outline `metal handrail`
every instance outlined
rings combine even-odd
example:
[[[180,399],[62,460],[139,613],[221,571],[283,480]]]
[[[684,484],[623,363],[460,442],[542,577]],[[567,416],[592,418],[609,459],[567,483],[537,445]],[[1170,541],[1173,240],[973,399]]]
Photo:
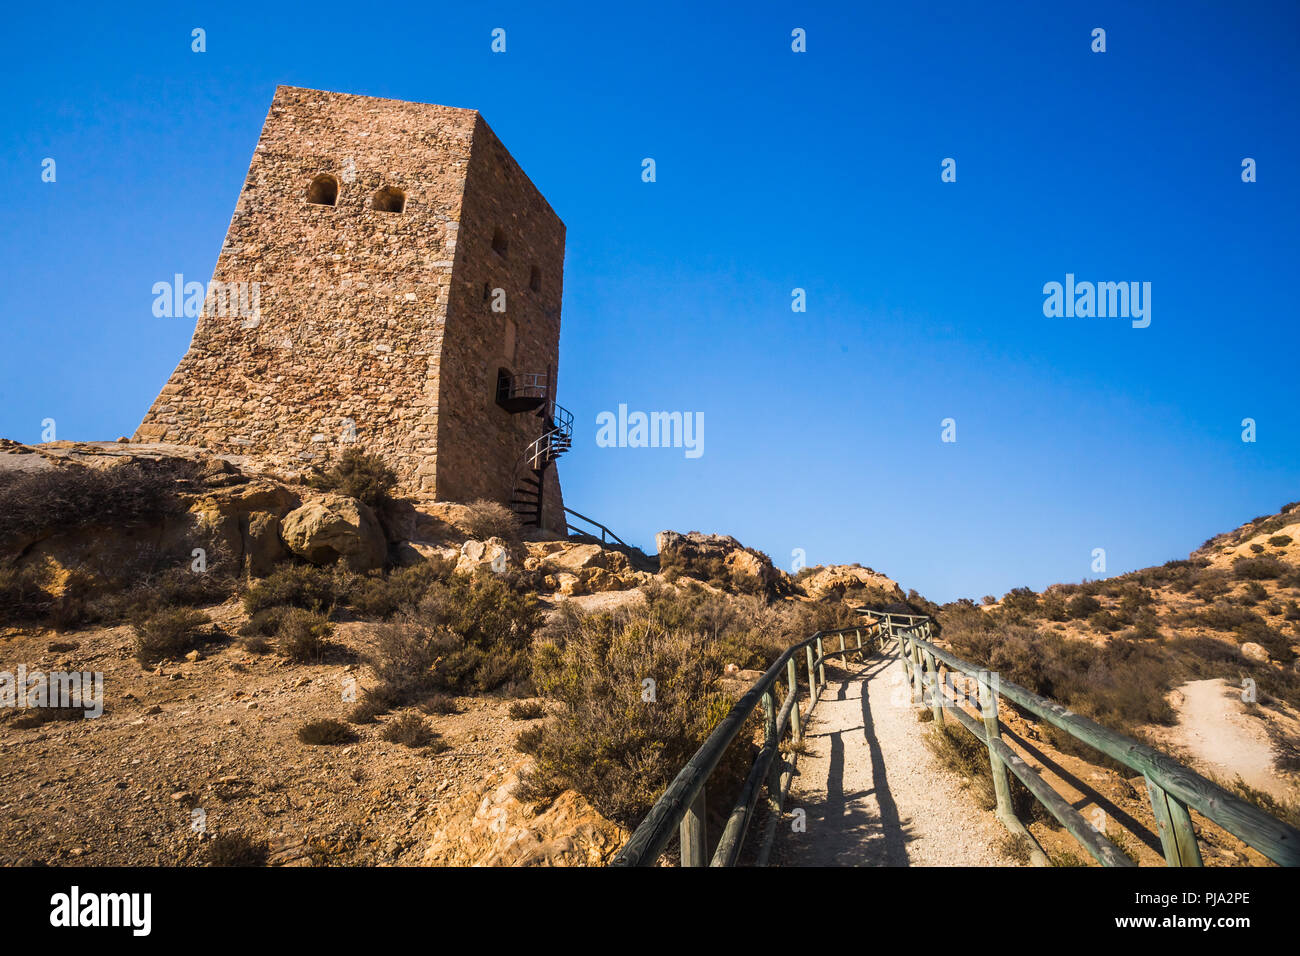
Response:
[[[606,544],[606,535],[623,547],[629,550],[634,550],[624,541],[611,530],[601,523],[577,512],[570,508],[564,507],[565,512],[587,522],[601,530],[601,543]],[[580,528],[576,528],[566,520],[566,528],[571,531],[577,531],[582,534],[586,534],[590,537],[594,537]]]
[[[550,391],[549,382],[549,375],[545,373],[521,373],[498,380],[497,400],[521,397],[546,399]]]
[[[858,608],[867,619],[861,626],[821,631],[787,648],[731,709],[665,790],[611,864],[615,866],[653,866],[675,835],[679,835],[682,866],[703,866],[706,846],[705,783],[760,702],[765,714],[764,743],[729,817],[712,860],[712,866],[735,865],[765,782],[768,790],[769,820],[757,859],[765,863],[794,771],[793,760],[784,766],[777,759],[787,726],[797,743],[825,685],[824,661],[895,642],[917,703],[929,702],[938,725],[950,713],[988,749],[999,819],[1011,832],[1035,841],[1011,810],[1008,769],[1098,862],[1109,867],[1135,865],[1106,836],[1095,829],[1001,738],[997,703],[1003,697],[1144,775],[1168,866],[1202,865],[1188,806],[1194,809],[1280,865],[1300,865],[1300,832],[1158,751],[1107,729],[1017,685],[1000,680],[997,674],[962,660],[929,641],[930,616]],[[978,718],[967,712],[958,698],[948,699],[939,663],[974,679],[979,689]],[[799,713],[795,654],[805,650],[810,702],[806,714]],[[784,675],[788,691],[777,714],[775,684]],[[824,638],[839,636],[840,651],[825,651]],[[846,647],[844,636],[852,631],[858,637],[855,649]],[[862,644],[862,631],[868,632],[868,644]]]

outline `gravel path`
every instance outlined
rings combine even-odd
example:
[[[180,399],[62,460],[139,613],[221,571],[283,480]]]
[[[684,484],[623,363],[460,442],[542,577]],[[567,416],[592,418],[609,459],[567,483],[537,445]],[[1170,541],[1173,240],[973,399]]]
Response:
[[[794,832],[792,825],[782,826],[774,861],[786,866],[1010,866],[1016,863],[994,846],[1006,831],[990,812],[980,811],[955,774],[940,767],[922,740],[930,725],[918,722],[901,664],[892,656],[872,658],[835,675],[828,669],[828,681],[805,738],[813,753],[800,756],[789,808],[806,810],[806,833]]]

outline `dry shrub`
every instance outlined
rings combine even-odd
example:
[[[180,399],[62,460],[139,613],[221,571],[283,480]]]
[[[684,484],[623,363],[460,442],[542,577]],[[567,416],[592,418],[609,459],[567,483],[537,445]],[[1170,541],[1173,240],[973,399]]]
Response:
[[[521,529],[519,518],[510,509],[498,502],[480,499],[465,506],[462,515],[456,523],[472,538],[481,540],[493,537],[498,537],[509,541],[517,538]]]
[[[202,638],[202,628],[209,623],[208,615],[185,607],[156,613],[133,625],[136,635],[135,657],[143,665],[161,660],[181,656],[196,646]]]
[[[389,618],[398,611],[412,609],[418,606],[434,583],[448,581],[456,563],[446,559],[433,559],[419,562],[408,567],[394,569],[387,573],[376,571],[366,575],[358,575],[349,583],[346,598],[348,604],[359,614],[366,617]]]
[[[511,704],[508,710],[508,716],[513,720],[532,720],[539,719],[545,716],[545,708],[542,702],[538,700],[531,700],[527,701],[517,701]]]
[[[359,448],[353,447],[344,451],[338,460],[328,468],[312,477],[310,483],[316,488],[356,498],[374,509],[384,509],[391,500],[391,492],[397,482],[397,475],[379,456],[368,453]]]
[[[252,615],[271,608],[286,606],[328,613],[339,601],[344,592],[340,576],[328,569],[305,564],[282,564],[246,592],[243,598],[244,609]]]
[[[637,605],[587,617],[569,609],[565,621],[537,643],[533,658],[533,680],[542,694],[560,703],[561,710],[547,722],[521,733],[518,746],[536,759],[519,790],[520,798],[542,804],[569,788],[579,790],[604,816],[629,826],[641,818],[733,705],[718,683],[725,665],[705,634],[665,628],[655,608]],[[723,792],[731,792],[748,768],[753,748],[749,729],[740,734],[711,780]]]
[[[415,749],[441,745],[440,749],[447,749],[441,737],[431,729],[423,717],[413,713],[406,713],[385,724],[381,736],[387,741]]]
[[[99,468],[67,464],[40,471],[0,473],[0,542],[11,543],[29,535],[44,535],[88,527],[120,527],[159,520],[184,513],[185,507],[177,493],[179,483],[193,475],[189,463],[140,461]]]
[[[304,724],[297,731],[297,738],[304,743],[314,745],[336,745],[353,742],[357,739],[356,734],[345,724],[335,719],[321,719]]]
[[[303,610],[299,608],[290,608],[282,617],[276,632],[276,647],[281,655],[298,662],[316,662],[322,659],[330,646],[329,638],[333,631],[333,625],[325,616],[317,612]]]
[[[534,595],[519,593],[500,577],[480,568],[471,575],[456,575],[433,584],[415,612],[404,614],[376,630],[376,649],[369,662],[381,685],[374,692],[391,706],[421,700],[435,692],[482,693],[507,684],[519,684],[527,680],[529,669],[528,647],[542,616]]]
[[[942,765],[965,779],[975,800],[982,809],[991,810],[996,809],[996,799],[989,753],[985,746],[963,727],[949,723],[935,726],[925,733],[924,742]],[[1041,821],[1055,828],[1059,825],[1047,810],[1015,776],[1008,772],[1011,807],[1016,816],[1023,821]]]
[[[1066,638],[1053,632],[1040,632],[1029,626],[1004,623],[998,615],[974,610],[945,613],[943,636],[959,657],[997,672],[1000,677],[1067,706],[1121,732],[1132,733],[1142,724],[1172,724],[1175,715],[1165,698],[1175,676],[1174,662],[1166,651],[1150,642],[1112,637],[1100,648],[1090,642]]]

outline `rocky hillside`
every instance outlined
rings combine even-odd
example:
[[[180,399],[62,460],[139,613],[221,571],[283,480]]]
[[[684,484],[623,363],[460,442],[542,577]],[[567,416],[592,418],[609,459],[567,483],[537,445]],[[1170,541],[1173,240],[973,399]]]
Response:
[[[793,580],[763,555],[726,536],[662,533],[658,558],[577,538],[523,533],[499,505],[394,500],[383,464],[355,456],[324,472],[293,472],[183,447],[118,443],[59,443],[37,446],[0,444],[0,672],[102,674],[103,714],[86,720],[83,707],[0,707],[0,863],[96,864],[590,864],[605,861],[621,844],[629,822],[654,794],[638,783],[676,773],[677,755],[657,756],[666,741],[689,754],[719,714],[698,706],[703,699],[725,701],[746,689],[745,674],[806,629],[844,619],[853,600],[907,602],[894,581],[859,567],[811,569]],[[582,677],[617,674],[627,661],[598,634],[606,626],[645,641],[637,657],[685,664],[698,693],[649,731],[650,750],[622,740],[637,781],[610,788],[611,774],[592,775],[583,746],[609,753],[609,738],[578,739],[570,724],[622,736],[579,711],[605,699],[575,696],[565,654],[608,653],[604,666],[579,666]]]
[[[1104,724],[1157,746],[1275,813],[1295,821],[1300,818],[1300,549],[1300,503],[1293,503],[1207,542],[1186,558],[1097,581],[1054,585],[1040,592],[1018,587],[999,599],[954,602],[940,609],[941,639],[963,658],[991,665],[1006,678],[1058,700]],[[1127,795],[1132,783],[1085,748],[1078,748],[1052,728],[1022,721],[1051,759],[1082,760],[1074,779],[1112,780],[1112,804]],[[1125,813],[1141,815],[1140,801]],[[1238,852],[1224,842],[1224,853]]]

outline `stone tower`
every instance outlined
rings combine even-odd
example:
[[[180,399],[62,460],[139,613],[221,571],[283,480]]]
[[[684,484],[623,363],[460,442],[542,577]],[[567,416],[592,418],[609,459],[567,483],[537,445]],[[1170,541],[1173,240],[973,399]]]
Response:
[[[380,455],[398,472],[403,493],[440,500],[512,502],[527,522],[563,531],[564,516],[554,459],[568,447],[572,417],[555,404],[565,231],[563,224],[477,111],[286,87],[278,87],[257,145],[188,350],[135,433],[134,441],[163,441],[300,465],[321,464],[352,444]]]

